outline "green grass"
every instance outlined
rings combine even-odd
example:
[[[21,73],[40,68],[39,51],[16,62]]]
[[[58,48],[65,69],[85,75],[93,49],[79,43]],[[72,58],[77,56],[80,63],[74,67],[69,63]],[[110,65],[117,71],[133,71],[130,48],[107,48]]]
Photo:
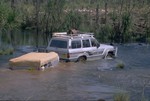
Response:
[[[116,67],[116,68],[120,69],[124,69],[125,66],[124,63],[118,63]]]
[[[1,49],[0,51],[0,55],[9,55],[13,54],[14,50],[13,48],[10,48],[6,49]]]
[[[114,101],[130,101],[130,97],[127,93],[119,92],[121,93],[116,93],[114,96]]]

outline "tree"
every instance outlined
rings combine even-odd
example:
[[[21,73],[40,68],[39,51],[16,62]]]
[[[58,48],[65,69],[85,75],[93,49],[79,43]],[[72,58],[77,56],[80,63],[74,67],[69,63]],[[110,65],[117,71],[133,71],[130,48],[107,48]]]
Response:
[[[63,23],[65,13],[64,15],[64,13],[63,8],[65,4],[65,0],[47,0],[47,4],[46,4],[45,8],[44,12],[45,11],[43,18],[43,24],[42,22],[43,27],[42,25],[43,30],[46,35],[46,40],[48,40],[49,36],[52,36],[52,32],[57,31],[58,31],[63,27],[61,27]]]
[[[5,25],[6,25],[7,21],[8,14],[9,10],[9,8],[7,4],[7,2],[6,4],[3,0],[1,1],[0,2],[0,31],[2,31],[3,30]]]
[[[71,28],[79,29],[81,24],[82,19],[80,15],[79,16],[78,12],[71,11],[69,12],[68,12],[65,18],[65,19],[64,23],[65,21],[64,25],[64,29],[66,30],[73,29]]]
[[[9,38],[10,36],[10,41],[13,47],[15,44],[13,33],[13,30],[17,28],[18,28],[19,24],[18,17],[17,13],[15,11],[14,4],[10,4],[13,6],[8,5],[8,2],[1,1],[0,4],[0,13],[1,11],[0,15],[1,21],[0,22],[1,28],[0,26],[0,31],[2,31],[2,30],[8,33],[10,33],[10,34]],[[14,1],[12,0],[11,3],[14,3]]]
[[[36,48],[38,48],[39,36],[39,14],[40,8],[40,4],[39,0],[35,0],[35,18],[36,24],[35,22],[36,28]]]

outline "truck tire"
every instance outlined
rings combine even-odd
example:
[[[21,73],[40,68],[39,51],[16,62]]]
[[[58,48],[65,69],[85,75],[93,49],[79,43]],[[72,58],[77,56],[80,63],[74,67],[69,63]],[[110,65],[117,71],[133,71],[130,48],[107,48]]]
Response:
[[[86,56],[80,56],[77,61],[78,62],[85,62],[86,60]]]

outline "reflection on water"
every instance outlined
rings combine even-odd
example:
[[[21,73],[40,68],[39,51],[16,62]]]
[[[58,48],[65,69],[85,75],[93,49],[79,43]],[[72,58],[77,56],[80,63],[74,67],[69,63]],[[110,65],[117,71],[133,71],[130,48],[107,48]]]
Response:
[[[18,30],[14,32],[13,35],[13,39],[10,38],[10,33],[0,33],[0,44],[1,42],[0,46],[1,45],[13,44],[10,42],[13,41],[14,45],[18,46],[23,45],[34,45],[35,47],[36,42],[37,38],[36,40],[37,36],[36,38],[36,32],[34,31],[22,31]],[[38,40],[39,40],[38,44],[41,45],[45,45],[46,44],[45,35],[46,34],[40,33],[39,34]]]
[[[7,69],[8,65],[8,59],[24,54],[24,52],[18,50],[26,49],[29,51],[32,51],[32,48],[27,49],[27,47],[20,48],[12,55],[4,56],[0,56],[0,99],[9,100],[91,100],[104,99],[107,101],[112,101],[113,95],[119,92],[126,92],[131,94],[133,101],[136,101],[140,99],[144,83],[149,80],[150,72],[150,61],[149,63],[150,55],[150,46],[143,46],[135,44],[131,44],[127,45],[118,45],[118,58],[114,59],[90,61],[83,63],[71,63],[73,62],[65,63],[61,62],[54,68],[48,69],[44,72],[38,71],[18,70],[12,71]],[[150,99],[150,90],[149,86],[146,86],[144,92],[146,98]],[[125,65],[125,69],[122,70],[116,69],[116,65],[122,61]]]

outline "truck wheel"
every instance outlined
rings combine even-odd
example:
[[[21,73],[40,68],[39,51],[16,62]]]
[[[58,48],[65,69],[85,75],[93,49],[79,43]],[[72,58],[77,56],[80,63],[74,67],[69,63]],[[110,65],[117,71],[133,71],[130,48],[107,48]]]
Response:
[[[112,52],[108,52],[108,53],[107,57],[110,58],[114,58],[114,53]]]
[[[79,57],[77,61],[80,62],[85,62],[86,61],[86,57],[84,56],[80,56],[82,57]]]

